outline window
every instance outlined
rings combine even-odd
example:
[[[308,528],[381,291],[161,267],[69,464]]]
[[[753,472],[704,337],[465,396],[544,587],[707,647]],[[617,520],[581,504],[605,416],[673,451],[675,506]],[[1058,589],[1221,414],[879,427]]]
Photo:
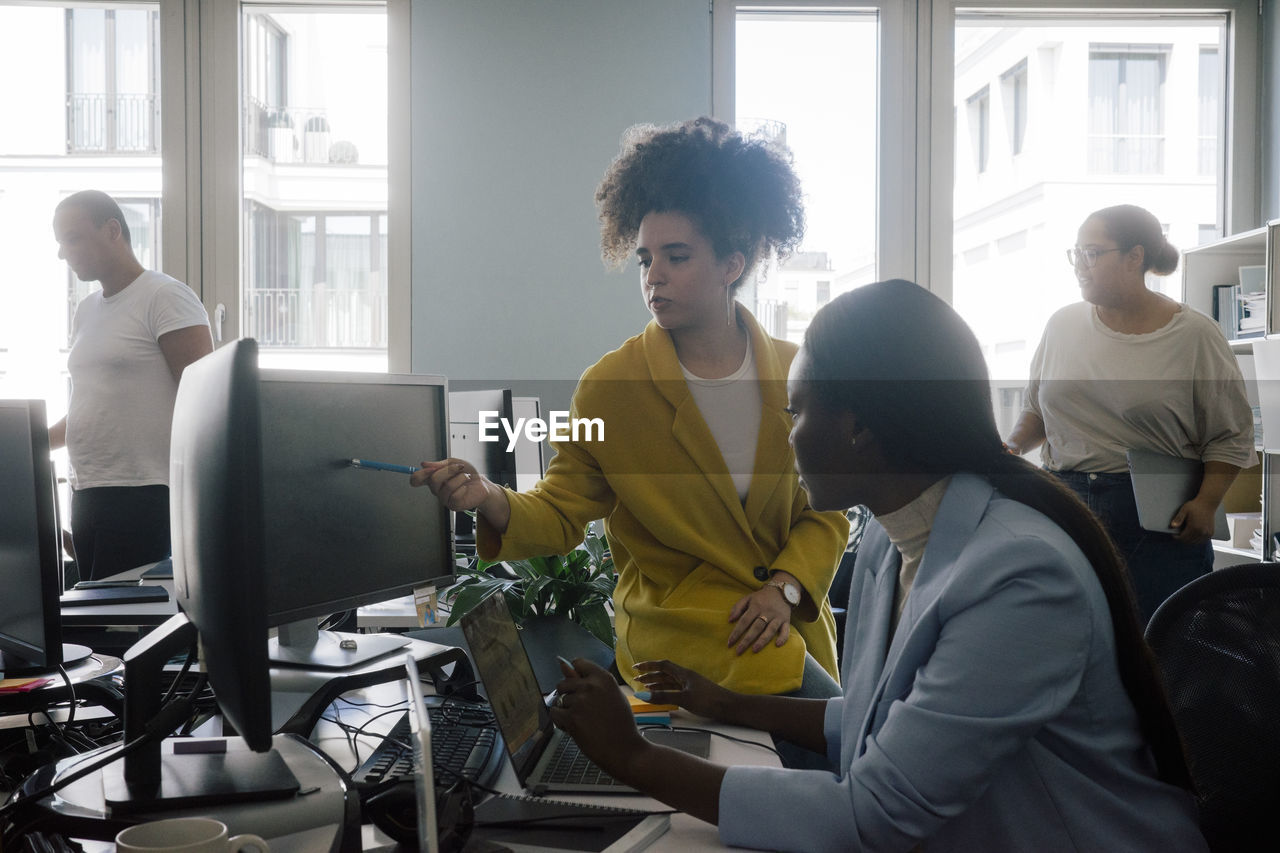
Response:
[[[386,349],[386,292],[381,275],[386,249],[386,216],[382,214],[352,215],[336,212],[305,213],[276,211],[255,202],[247,202],[245,253],[251,262],[246,272],[245,335],[256,339],[261,347],[350,348]]]
[[[288,117],[287,109],[286,68],[287,37],[270,14],[255,13],[245,15],[243,37],[244,79],[243,116],[243,142],[246,154],[257,154],[263,157],[271,157],[273,137],[271,131],[273,127],[283,126]],[[292,140],[289,139],[289,153],[292,157]]]
[[[989,89],[985,87],[967,100],[967,111],[969,123],[970,137],[976,171],[980,174],[987,171],[990,151],[990,104]]]
[[[67,153],[133,152],[154,154],[159,152],[158,47],[158,11],[141,8],[70,8],[65,10],[67,37]]]
[[[244,6],[242,16],[242,264],[240,306],[240,334],[257,338],[264,363],[272,366],[384,371],[388,365],[386,253],[388,196],[387,169],[388,121],[387,15],[379,8]]]
[[[1092,45],[1089,54],[1089,137],[1088,171],[1097,174],[1160,174],[1164,173],[1165,85],[1169,46],[1106,46]]]
[[[1201,47],[1199,52],[1198,133],[1198,175],[1214,175],[1217,170],[1217,140],[1222,117],[1220,112],[1221,92],[1221,64],[1218,47]]]
[[[1027,64],[1025,59],[1002,76],[1002,84],[1006,124],[1008,129],[1010,152],[1014,157],[1021,153],[1024,145],[1027,122],[1027,99],[1028,93]]]
[[[876,208],[878,107],[876,95],[877,63],[878,17],[874,11],[795,6],[771,11],[735,9],[734,55],[736,60],[734,113],[739,130],[769,134],[789,146],[806,196],[806,230],[803,246],[779,269],[760,270],[738,296],[776,336],[799,342],[814,312],[833,296],[876,279],[877,212]]]

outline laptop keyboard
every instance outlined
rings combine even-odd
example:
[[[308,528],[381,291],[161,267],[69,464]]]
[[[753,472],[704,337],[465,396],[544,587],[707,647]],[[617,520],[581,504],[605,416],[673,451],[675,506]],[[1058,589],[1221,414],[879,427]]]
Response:
[[[597,766],[581,752],[577,744],[571,738],[561,737],[555,750],[542,775],[544,784],[555,784],[586,785],[604,787],[626,787]]]
[[[441,704],[427,707],[432,724],[431,745],[435,785],[446,788],[461,778],[484,785],[492,785],[500,774],[504,758],[503,743],[494,723],[489,706],[448,698]],[[412,778],[414,763],[409,714],[406,710],[375,750],[352,775],[352,781],[361,786]]]

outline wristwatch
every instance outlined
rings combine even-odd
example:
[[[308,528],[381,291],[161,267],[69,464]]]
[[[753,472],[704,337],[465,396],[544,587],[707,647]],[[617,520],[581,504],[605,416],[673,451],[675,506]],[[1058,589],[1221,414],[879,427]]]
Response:
[[[777,588],[782,594],[786,602],[793,608],[799,605],[801,601],[801,589],[796,585],[791,583],[774,580],[767,583],[765,585]]]

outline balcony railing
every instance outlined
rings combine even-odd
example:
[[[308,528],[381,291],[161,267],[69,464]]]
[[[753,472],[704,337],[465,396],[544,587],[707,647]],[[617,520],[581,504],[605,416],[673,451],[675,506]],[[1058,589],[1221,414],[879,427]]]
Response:
[[[67,149],[69,153],[131,153],[154,154],[160,151],[158,98],[152,94],[73,93],[67,96]]]
[[[770,299],[758,300],[755,311],[756,319],[766,333],[773,337],[787,339],[789,309],[788,311],[788,302]]]
[[[387,345],[387,300],[385,290],[334,288],[321,284],[300,288],[251,288],[246,290],[246,335],[256,338],[261,346],[312,348],[368,348],[385,349]]]
[[[331,163],[331,137],[326,111],[322,109],[297,107],[271,107],[253,98],[245,98],[243,110],[244,154],[259,156],[277,163]]]

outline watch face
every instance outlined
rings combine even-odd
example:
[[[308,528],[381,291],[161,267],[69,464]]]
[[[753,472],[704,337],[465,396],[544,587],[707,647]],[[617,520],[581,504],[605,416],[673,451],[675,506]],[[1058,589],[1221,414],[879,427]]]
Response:
[[[801,597],[799,588],[793,584],[787,583],[782,586],[783,593],[787,602],[793,606],[796,606],[800,603]]]

